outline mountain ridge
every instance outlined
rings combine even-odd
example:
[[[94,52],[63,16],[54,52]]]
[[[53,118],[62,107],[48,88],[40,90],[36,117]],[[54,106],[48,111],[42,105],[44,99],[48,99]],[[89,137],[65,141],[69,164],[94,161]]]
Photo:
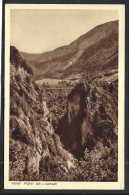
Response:
[[[20,53],[22,57],[23,58],[27,61],[33,70],[35,80],[38,80],[44,78],[66,78],[70,76],[70,75],[67,70],[70,70],[74,76],[78,73],[82,72],[87,70],[87,66],[88,62],[86,58],[85,62],[82,66],[82,61],[81,57],[83,57],[88,54],[89,50],[90,47],[91,49],[91,55],[92,53],[92,49],[93,49],[99,45],[98,51],[100,49],[106,53],[107,57],[108,58],[111,54],[111,52],[117,51],[118,45],[118,20],[113,21],[105,23],[97,26],[88,32],[82,35],[77,39],[72,42],[68,45],[62,46],[52,51],[43,53],[41,54],[29,54],[22,52]],[[73,67],[74,69],[77,65],[77,62],[80,67],[84,66],[84,70],[82,71],[76,69],[76,71],[72,71]],[[107,45],[110,41],[110,39],[112,44]],[[96,61],[96,56],[95,59],[92,58],[93,61]],[[93,62],[92,64],[91,62],[91,67],[94,66]],[[101,60],[98,59],[100,62],[101,64]],[[112,51],[110,51],[110,47],[111,49]],[[101,56],[100,52],[99,55]],[[102,42],[101,44],[99,43]],[[106,45],[107,47],[104,46]],[[98,52],[97,50],[96,53]]]

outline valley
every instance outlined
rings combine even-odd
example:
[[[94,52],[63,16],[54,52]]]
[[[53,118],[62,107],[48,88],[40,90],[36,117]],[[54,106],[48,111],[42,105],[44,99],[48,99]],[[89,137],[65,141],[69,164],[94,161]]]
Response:
[[[96,182],[105,181],[110,182],[118,180],[118,21],[113,21],[98,26],[80,37],[67,46],[63,46],[52,51],[40,54],[28,54],[23,52],[19,52],[14,46],[10,46],[10,137],[9,164],[10,170],[9,175],[10,181],[88,181],[92,181]]]
[[[69,44],[65,46],[60,47],[52,51],[38,54],[30,54],[22,52],[20,53],[23,59],[25,59],[34,72],[34,78],[35,80],[50,79],[74,79],[78,75],[84,71],[87,75],[92,72],[99,72],[111,67],[112,68],[116,66],[117,68],[118,61],[117,63],[118,51],[118,20],[109,22],[99,25]],[[79,78],[82,76],[80,74]]]

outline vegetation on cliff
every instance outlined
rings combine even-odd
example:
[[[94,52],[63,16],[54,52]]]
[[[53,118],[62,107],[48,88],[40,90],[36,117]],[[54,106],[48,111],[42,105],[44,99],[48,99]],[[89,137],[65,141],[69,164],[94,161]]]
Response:
[[[52,126],[49,120],[49,112],[43,99],[42,89],[34,82],[31,74],[31,70],[26,63],[22,59],[17,49],[11,46],[11,62],[10,67],[11,71],[10,74],[11,78],[10,79],[10,151],[9,155],[10,165],[10,172],[9,176],[10,180],[62,180],[64,175],[68,172],[70,168],[69,163],[73,164],[73,159],[72,155],[62,148],[59,136],[55,134]]]

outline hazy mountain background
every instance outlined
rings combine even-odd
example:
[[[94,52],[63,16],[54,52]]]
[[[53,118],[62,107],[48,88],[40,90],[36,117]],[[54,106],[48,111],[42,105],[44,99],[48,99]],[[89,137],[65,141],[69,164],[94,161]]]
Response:
[[[54,78],[58,79],[67,78],[72,78],[77,75],[85,71],[92,71],[90,72],[96,71],[100,71],[113,66],[117,66],[118,62],[117,57],[118,59],[118,21],[112,21],[114,22],[110,22],[103,24],[102,24],[96,27],[87,33],[81,36],[70,44],[56,49],[53,51],[47,52],[40,54],[30,54],[22,52],[21,51],[21,56],[25,59],[30,66],[31,66],[34,73],[34,78],[35,80],[39,80],[45,78]]]

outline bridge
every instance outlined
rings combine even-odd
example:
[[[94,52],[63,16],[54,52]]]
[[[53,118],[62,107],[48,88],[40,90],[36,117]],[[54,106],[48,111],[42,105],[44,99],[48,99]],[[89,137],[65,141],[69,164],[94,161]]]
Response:
[[[64,87],[62,88],[43,88],[43,90],[65,90],[63,89],[67,90],[70,90],[74,88],[72,87]]]

